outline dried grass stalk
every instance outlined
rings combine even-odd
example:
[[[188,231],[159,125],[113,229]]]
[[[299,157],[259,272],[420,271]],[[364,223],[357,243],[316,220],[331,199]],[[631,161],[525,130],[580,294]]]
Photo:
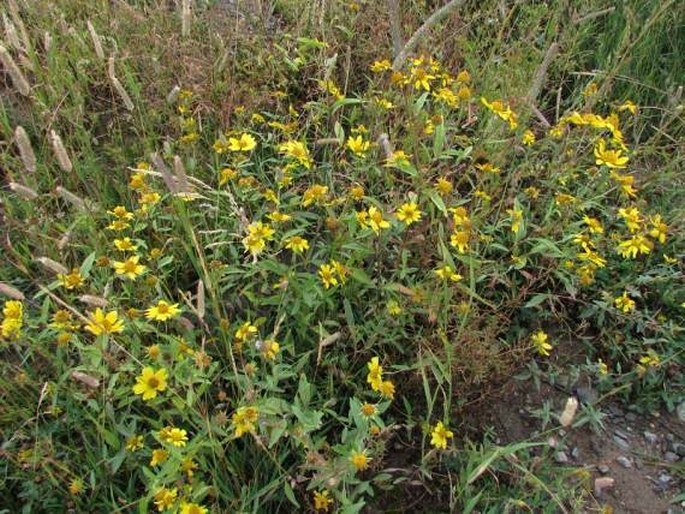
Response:
[[[82,295],[77,298],[83,303],[90,306],[103,308],[107,307],[108,301],[104,298],[92,295]]]
[[[197,311],[197,315],[200,320],[203,320],[205,315],[205,289],[203,281],[199,279],[197,287],[197,305],[196,309]]]
[[[5,36],[7,41],[15,50],[24,51],[22,44],[17,33],[16,28],[12,22],[4,12],[2,15],[5,32]]]
[[[6,283],[0,282],[0,294],[15,300],[23,301],[25,299],[25,295],[22,292]]]
[[[454,9],[464,3],[466,0],[452,0],[441,8],[435,11],[413,35],[394,59],[392,67],[393,71],[399,70],[403,65],[409,55],[414,49],[425,37],[431,28],[436,25]]]
[[[15,130],[15,138],[20,154],[23,163],[27,171],[32,174],[36,172],[36,158],[29,138],[26,132],[22,126],[17,126]]]
[[[50,130],[50,140],[53,150],[54,154],[61,169],[66,172],[70,174],[73,169],[73,165],[60,136],[56,132],[55,130]]]
[[[69,203],[82,212],[87,213],[89,209],[88,208],[84,200],[73,193],[60,186],[55,187],[55,191],[61,198]]]
[[[174,171],[177,181],[178,186],[181,192],[190,192],[190,188],[184,166],[181,158],[177,154],[174,157]]]
[[[175,85],[171,90],[167,96],[166,99],[167,104],[171,104],[175,103],[179,93],[180,93],[181,88],[177,85]]]
[[[35,259],[35,261],[47,269],[55,274],[68,274],[69,272],[66,267],[59,263],[49,258],[45,257],[40,257]]]
[[[20,69],[16,64],[12,56],[3,45],[0,44],[0,60],[10,76],[15,87],[20,94],[24,96],[30,96],[30,86],[28,81]]]
[[[49,53],[50,50],[52,45],[52,37],[49,31],[46,31],[43,36],[43,44],[45,53]]]
[[[108,64],[108,76],[113,87],[122,100],[127,110],[132,111],[134,110],[134,105],[130,97],[125,89],[121,83],[118,79],[115,74],[114,63],[114,58],[110,57]]]
[[[80,382],[87,386],[91,388],[98,388],[100,385],[100,381],[96,378],[80,371],[74,370],[71,374],[71,378],[76,381]]]
[[[87,28],[91,37],[96,55],[102,60],[104,60],[105,56],[100,37],[95,30],[90,20],[87,20]]]
[[[32,200],[36,199],[39,195],[36,191],[28,187],[18,183],[14,182],[9,182],[9,189],[19,196],[26,200]]]
[[[160,172],[165,183],[170,193],[175,194],[179,192],[178,186],[174,177],[170,172],[168,168],[161,157],[156,153],[151,153],[151,160],[155,168]]]
[[[190,0],[182,0],[181,9],[181,33],[183,38],[188,37],[190,33],[191,21],[191,4]]]
[[[7,0],[10,13],[13,23],[18,31],[18,34],[21,40],[24,52],[28,53],[31,49],[29,37],[19,11],[19,7],[14,0]]]

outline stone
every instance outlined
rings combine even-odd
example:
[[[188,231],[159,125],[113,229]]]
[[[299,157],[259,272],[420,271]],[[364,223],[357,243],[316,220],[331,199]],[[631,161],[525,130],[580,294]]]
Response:
[[[593,404],[598,398],[598,393],[593,389],[589,387],[577,387],[575,391],[576,395],[581,403],[586,404]]]
[[[625,416],[626,420],[630,422],[635,422],[637,419],[637,415],[633,412],[628,412]]]
[[[676,462],[679,460],[679,456],[677,454],[670,451],[667,451],[664,456],[664,460],[668,462]]]
[[[595,479],[594,484],[594,492],[595,496],[600,496],[604,490],[609,489],[613,487],[615,482],[613,478],[609,477],[600,477]]]
[[[571,455],[574,460],[578,460],[580,457],[580,452],[578,448],[576,447],[574,447],[571,452]]]
[[[567,456],[566,452],[561,451],[557,451],[559,452],[555,452],[554,457],[555,461],[560,464],[567,464],[569,461],[568,454]]]
[[[685,423],[685,400],[678,405],[676,412],[678,418],[681,422]]]
[[[626,451],[630,449],[630,443],[625,439],[615,434],[612,438],[615,443],[623,450]]]
[[[652,445],[656,444],[658,440],[658,436],[654,433],[649,431],[644,431],[644,436],[647,442]]]
[[[624,456],[620,456],[616,458],[616,461],[623,467],[627,469],[632,468],[633,465],[631,460],[628,457]]]
[[[675,453],[676,453],[681,457],[685,457],[685,444],[684,444],[679,443],[675,445]]]
[[[610,470],[609,466],[605,465],[600,465],[596,467],[600,473],[604,475],[606,475]]]

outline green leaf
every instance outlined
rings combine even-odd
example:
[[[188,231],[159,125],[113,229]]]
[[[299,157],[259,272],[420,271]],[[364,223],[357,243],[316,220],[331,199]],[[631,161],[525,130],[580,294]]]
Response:
[[[296,500],[294,492],[288,481],[289,480],[285,480],[283,486],[284,492],[287,498],[295,507],[300,508],[300,504]]]

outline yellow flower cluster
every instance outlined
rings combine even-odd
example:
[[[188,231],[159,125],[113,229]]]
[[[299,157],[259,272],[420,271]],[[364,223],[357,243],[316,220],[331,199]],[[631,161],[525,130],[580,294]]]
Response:
[[[0,336],[4,339],[16,339],[19,335],[22,328],[24,315],[23,310],[23,302],[16,300],[9,300],[5,302],[3,309],[3,317],[2,322],[0,325]]]
[[[368,372],[367,377],[367,383],[369,383],[373,391],[379,392],[383,396],[390,399],[394,398],[395,391],[395,387],[393,382],[389,380],[383,380],[383,369],[379,362],[379,357],[375,356],[367,363]]]

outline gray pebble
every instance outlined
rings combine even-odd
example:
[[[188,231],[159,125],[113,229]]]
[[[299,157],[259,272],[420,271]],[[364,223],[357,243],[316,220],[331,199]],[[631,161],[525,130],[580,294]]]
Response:
[[[674,451],[681,457],[685,457],[685,444],[681,444],[679,443],[675,445],[676,450]]]
[[[559,452],[555,452],[554,457],[555,461],[560,464],[566,464],[570,461],[566,453],[562,451],[557,451]]]
[[[664,456],[664,460],[668,462],[677,462],[679,459],[678,455],[670,451],[667,451]]]
[[[634,422],[637,420],[637,416],[636,414],[632,412],[628,412],[625,417],[627,421]]]
[[[678,418],[681,422],[685,423],[685,400],[678,405],[676,411]]]
[[[606,475],[610,470],[609,466],[605,465],[600,465],[596,467],[600,473],[604,475]]]
[[[576,394],[581,403],[588,404],[593,404],[598,398],[598,393],[594,389],[587,387],[577,387],[575,391]]]
[[[644,436],[648,443],[652,445],[657,443],[658,437],[657,435],[652,432],[646,431],[644,431]]]
[[[623,456],[620,456],[616,458],[616,460],[619,464],[625,468],[632,468],[632,464],[631,460],[627,457]]]
[[[576,447],[574,447],[571,452],[571,455],[573,459],[578,460],[580,456],[580,453],[578,448]]]
[[[623,450],[629,450],[630,448],[630,443],[623,438],[620,437],[616,435],[615,434],[612,438],[615,443]]]

